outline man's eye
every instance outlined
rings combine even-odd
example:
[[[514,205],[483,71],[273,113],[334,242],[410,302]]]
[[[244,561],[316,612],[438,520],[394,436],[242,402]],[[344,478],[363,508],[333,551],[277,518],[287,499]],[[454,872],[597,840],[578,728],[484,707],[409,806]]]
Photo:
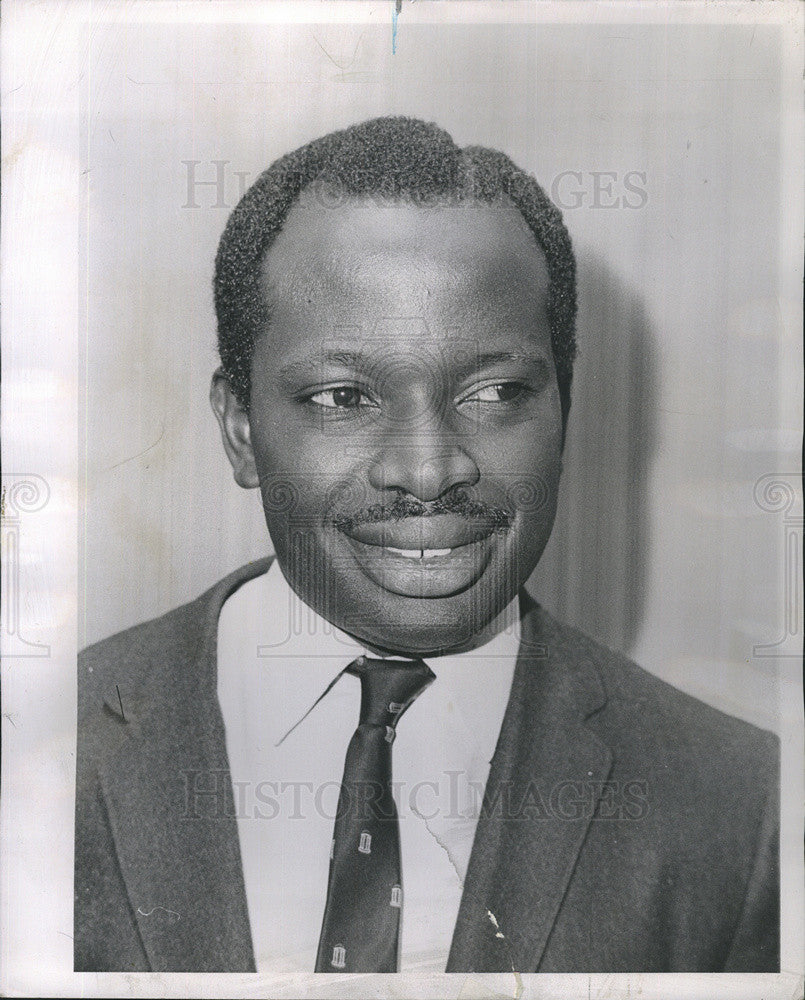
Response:
[[[469,396],[465,397],[464,401],[471,402],[494,403],[511,402],[520,398],[526,390],[526,386],[518,382],[504,382],[486,386],[477,390]]]
[[[309,397],[310,401],[320,406],[330,409],[353,409],[365,405],[372,405],[372,401],[362,390],[351,386],[338,386],[316,392]]]

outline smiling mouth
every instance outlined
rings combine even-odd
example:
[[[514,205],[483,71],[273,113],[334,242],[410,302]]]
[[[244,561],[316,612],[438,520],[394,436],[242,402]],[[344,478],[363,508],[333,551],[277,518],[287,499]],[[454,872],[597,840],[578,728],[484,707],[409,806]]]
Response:
[[[403,558],[420,559],[426,557],[439,557],[465,548],[471,543],[482,541],[502,529],[488,520],[476,519],[471,520],[454,514],[444,513],[419,517],[409,517],[397,521],[367,522],[346,528],[336,525],[348,539],[373,548],[382,548]]]
[[[430,523],[385,526],[385,531],[373,525],[370,530],[343,534],[364,574],[384,590],[401,596],[419,598],[439,598],[457,594],[475,584],[484,572],[499,541],[500,532],[479,529],[477,525],[470,527],[465,524],[461,532],[451,531],[438,532],[436,524]]]

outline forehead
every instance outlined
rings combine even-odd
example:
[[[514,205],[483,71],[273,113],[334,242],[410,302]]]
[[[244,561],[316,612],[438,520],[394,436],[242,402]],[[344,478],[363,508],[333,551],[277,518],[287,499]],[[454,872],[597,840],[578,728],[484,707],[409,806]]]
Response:
[[[521,325],[530,321],[542,327],[546,316],[548,273],[544,256],[518,210],[507,200],[491,204],[473,200],[436,207],[422,207],[403,202],[379,204],[371,200],[352,200],[332,208],[314,201],[295,203],[263,264],[263,287],[271,306],[272,326],[288,333],[298,322],[311,324],[309,334],[329,332],[322,329],[349,326],[363,330],[384,318],[420,317],[436,323],[437,328],[468,322],[471,317]]]

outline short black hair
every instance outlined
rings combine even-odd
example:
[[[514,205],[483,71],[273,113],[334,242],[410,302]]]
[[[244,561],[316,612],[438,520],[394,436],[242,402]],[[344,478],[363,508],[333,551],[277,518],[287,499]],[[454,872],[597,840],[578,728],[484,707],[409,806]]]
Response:
[[[216,258],[214,292],[218,329],[218,345],[224,373],[237,400],[248,410],[251,391],[251,372],[254,344],[270,320],[261,283],[261,265],[294,203],[305,190],[325,192],[328,202],[371,196],[426,206],[474,199],[488,203],[507,196],[522,215],[546,259],[549,276],[548,313],[564,426],[567,420],[575,352],[576,278],[572,243],[559,211],[536,181],[501,152],[478,146],[458,147],[448,133],[434,124],[407,117],[384,117],[363,122],[323,136],[278,159],[260,175],[233,210],[221,238]]]

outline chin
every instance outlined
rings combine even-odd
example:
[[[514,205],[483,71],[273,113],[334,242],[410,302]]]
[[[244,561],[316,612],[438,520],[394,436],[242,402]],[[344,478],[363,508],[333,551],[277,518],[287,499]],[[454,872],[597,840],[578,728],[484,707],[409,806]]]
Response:
[[[303,573],[298,560],[288,562],[283,551],[280,560],[288,581],[299,597],[333,625],[376,650],[379,654],[418,655],[459,652],[479,644],[479,636],[515,596],[522,582],[509,566],[490,565],[475,583],[461,592],[442,597],[414,597],[398,594],[384,588],[351,565],[348,573],[333,573],[332,561],[322,558],[307,564]]]
[[[381,636],[365,635],[355,636],[380,656],[387,655],[416,656],[421,657],[441,655],[451,652],[458,652],[471,647],[474,633],[470,630],[459,630],[448,625],[439,627],[429,626],[427,630],[410,625],[384,629],[382,637],[383,642],[381,646]]]
[[[411,654],[422,656],[472,648],[475,639],[503,609],[513,595],[482,595],[473,588],[462,594],[444,598],[409,598],[382,592],[373,597],[371,611],[364,596],[361,607],[365,609],[359,620],[354,616],[347,616],[347,621],[340,627],[362,641],[383,652],[402,655]]]

